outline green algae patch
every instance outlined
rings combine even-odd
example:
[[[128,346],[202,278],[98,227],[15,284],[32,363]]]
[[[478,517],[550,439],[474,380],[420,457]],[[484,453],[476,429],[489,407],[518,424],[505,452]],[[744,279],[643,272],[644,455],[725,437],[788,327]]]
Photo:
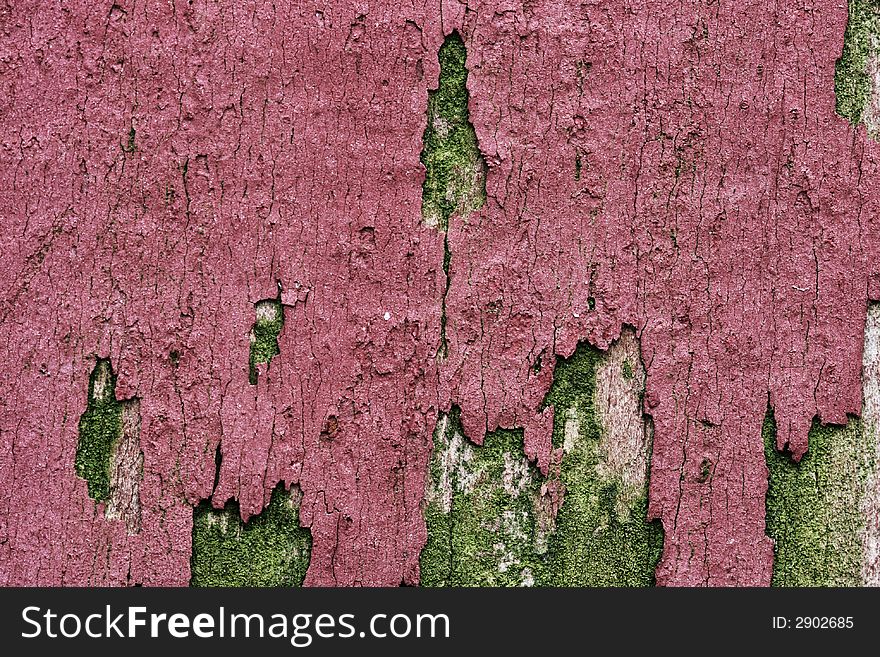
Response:
[[[776,423],[772,409],[768,409],[762,432],[769,475],[766,503],[766,533],[774,542],[773,586],[862,586],[861,574],[864,557],[863,539],[867,521],[860,509],[869,478],[876,467],[873,440],[858,418],[851,416],[846,426],[824,426],[814,421],[808,437],[808,450],[799,463],[794,463],[789,454],[776,451]]]
[[[520,586],[534,583],[540,560],[536,544],[540,489],[539,472],[528,463],[523,452],[521,431],[498,430],[487,435],[481,447],[471,444],[463,435],[457,411],[442,417],[435,432],[434,445],[430,467],[431,481],[426,499],[425,516],[429,539],[420,557],[422,586]]]
[[[546,402],[554,407],[554,445],[565,448],[560,475],[566,496],[556,518],[556,528],[549,538],[545,585],[561,586],[651,586],[654,582],[654,571],[662,553],[663,533],[660,522],[647,522],[647,494],[646,485],[648,438],[642,448],[646,457],[627,466],[641,469],[641,483],[636,488],[622,469],[616,466],[603,443],[603,435],[610,432],[597,407],[597,373],[609,356],[585,343],[581,343],[571,358],[559,360]],[[625,367],[616,368],[622,381],[639,387],[637,413],[641,410],[640,400],[644,377],[641,371],[636,383],[632,363],[624,358]]]
[[[465,45],[458,32],[453,32],[444,41],[438,53],[440,71],[437,89],[429,90],[426,127],[423,136],[423,148],[420,159],[425,169],[425,178],[422,191],[422,217],[426,225],[447,232],[452,216],[465,217],[485,205],[487,165],[480,152],[475,130],[469,119],[466,58],[467,54]],[[451,282],[450,264],[452,258],[448,238],[444,237],[444,251],[443,268],[446,278],[441,311],[441,336],[437,356],[444,359],[448,355],[446,298]]]
[[[869,65],[872,59],[876,59],[880,48],[880,11],[874,0],[848,0],[848,20],[841,57],[836,63],[835,76],[836,111],[855,125],[863,122],[864,113],[871,96],[871,76],[869,72]]]
[[[278,337],[283,327],[284,321],[283,307],[279,298],[262,300],[255,304],[256,319],[250,334],[249,379],[250,385],[256,385],[258,376],[257,364],[268,363],[276,356],[280,354]]]
[[[427,225],[446,231],[453,215],[464,217],[483,206],[486,199],[486,165],[479,150],[475,130],[469,119],[466,58],[466,48],[459,34],[453,31],[445,40],[439,51],[440,75],[437,89],[429,91],[427,123],[423,138],[421,161],[426,170],[422,199],[422,216]]]
[[[311,549],[311,532],[299,524],[299,507],[301,496],[296,488],[286,491],[280,483],[272,492],[270,503],[262,512],[245,523],[241,521],[239,506],[236,502],[227,503],[223,509],[215,510],[207,500],[194,508],[192,537],[191,586],[204,587],[250,587],[301,586],[309,564]]]
[[[123,433],[123,403],[115,398],[116,378],[109,359],[98,359],[89,379],[87,408],[80,418],[78,430],[79,437],[75,459],[75,474],[87,482],[89,496],[96,501],[106,501],[110,495],[110,468],[115,447]]]
[[[524,457],[521,431],[501,430],[488,434],[482,446],[474,445],[464,437],[456,410],[440,418],[435,432],[424,509],[429,538],[420,558],[422,586],[651,586],[662,549],[663,534],[660,522],[647,523],[647,457],[650,447],[650,432],[640,411],[644,376],[634,335],[627,334],[606,353],[582,343],[570,358],[557,361],[554,382],[544,403],[554,407],[553,446],[562,452],[561,460],[546,478]],[[619,440],[621,435],[639,434],[634,441]],[[619,401],[613,408],[603,407],[610,397]]]

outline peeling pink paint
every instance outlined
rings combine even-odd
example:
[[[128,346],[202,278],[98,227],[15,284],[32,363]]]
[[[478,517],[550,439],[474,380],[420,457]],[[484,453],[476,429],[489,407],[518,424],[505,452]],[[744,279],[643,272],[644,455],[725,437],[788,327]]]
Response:
[[[606,347],[626,322],[638,328],[648,373],[646,407],[655,424],[649,512],[663,521],[667,539],[657,578],[660,584],[768,585],[773,555],[764,532],[765,469],[760,430],[769,391],[782,443],[802,455],[813,415],[835,423],[860,410],[860,366],[867,299],[880,299],[877,146],[835,114],[833,73],[846,23],[846,3],[758,3],[562,2],[321,3],[68,2],[63,10],[33,1],[0,7],[0,187],[3,199],[0,335],[6,348],[0,410],[0,584],[187,584],[193,503],[212,495],[217,442],[224,456],[214,504],[236,497],[245,516],[259,512],[280,479],[302,487],[302,518],[315,539],[307,585],[416,584],[425,528],[420,509],[432,432],[439,411],[459,403],[465,430],[478,443],[494,427],[525,427],[527,454],[548,466],[552,413],[538,411],[553,376],[553,353],[568,356],[582,338]],[[443,235],[421,223],[422,144],[428,88],[437,87],[439,44],[455,28],[469,47],[470,112],[489,169],[486,207],[449,228],[452,285],[446,299],[449,358],[437,363],[443,290]],[[110,357],[118,374],[117,397],[141,399],[141,531],[129,536],[123,522],[106,521],[73,471],[78,425],[95,356]],[[257,300],[276,297],[279,280],[286,314],[278,355],[253,387],[248,382],[248,337]],[[716,464],[711,482],[700,482],[701,462]],[[578,152],[584,164],[579,181],[573,175]],[[331,414],[339,428],[321,434]]]

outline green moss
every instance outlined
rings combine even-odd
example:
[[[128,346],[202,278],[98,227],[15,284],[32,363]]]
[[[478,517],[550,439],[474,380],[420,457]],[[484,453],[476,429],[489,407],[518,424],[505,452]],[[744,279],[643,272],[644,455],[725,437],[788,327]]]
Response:
[[[89,496],[97,501],[106,501],[109,497],[111,458],[116,444],[122,434],[122,403],[116,400],[115,393],[116,378],[109,359],[98,359],[90,377],[88,392],[87,408],[80,418],[79,425],[79,437],[75,459],[75,473],[87,482]]]
[[[132,125],[129,130],[127,143],[122,146],[124,153],[133,153],[137,150],[136,143],[136,130]]]
[[[279,299],[270,299],[259,301],[255,306],[257,317],[252,329],[250,339],[249,378],[251,385],[256,385],[258,376],[257,363],[269,363],[274,356],[281,354],[277,339],[283,327],[284,321],[283,309],[279,295]]]
[[[466,59],[466,48],[458,32],[453,32],[444,42],[439,51],[440,74],[438,88],[429,92],[427,122],[423,138],[422,162],[426,169],[423,193],[422,215],[426,222],[445,231],[452,215],[466,216],[484,205],[486,197],[485,183],[486,166],[479,150],[475,130],[469,120]]]
[[[596,372],[604,356],[602,352],[582,342],[570,359],[559,359],[546,403],[555,407],[553,446],[562,446],[565,441],[566,422],[570,418],[577,423],[577,438],[567,451],[562,461],[561,480],[565,487],[565,498],[556,520],[556,530],[549,539],[545,584],[561,586],[651,586],[654,581],[654,572],[662,551],[663,533],[660,522],[647,522],[647,490],[623,505],[619,498],[624,483],[603,467],[599,444],[603,429],[597,417],[595,405]]]
[[[262,513],[245,523],[241,521],[238,503],[230,502],[221,510],[214,510],[208,501],[194,507],[193,520],[191,571],[191,586],[208,587],[233,586],[301,586],[309,563],[311,548],[311,532],[299,525],[299,503],[295,496],[284,490],[283,484],[279,484],[272,492],[270,503]]]
[[[436,432],[430,473],[437,485],[429,499],[425,515],[429,538],[421,557],[421,581],[423,586],[517,586],[532,579],[540,563],[534,544],[537,523],[535,502],[539,493],[540,483],[537,470],[526,461],[522,446],[522,431],[499,430],[487,435],[482,448],[466,442],[455,411],[446,422],[446,430]],[[444,489],[453,492],[444,503]]]
[[[440,346],[438,352],[439,357],[445,358],[448,354],[447,325],[447,297],[451,282],[451,278],[450,267],[452,258],[452,254],[448,242],[448,234],[444,234],[444,254],[443,267],[446,281],[442,298],[441,306],[440,329]]]
[[[711,478],[712,472],[712,463],[708,458],[704,458],[701,462],[700,469],[700,474],[697,480],[701,483],[705,483]]]
[[[855,125],[862,122],[863,113],[871,92],[871,82],[867,67],[869,59],[877,54],[880,31],[880,17],[876,0],[848,0],[848,22],[844,37],[844,44],[842,54],[836,64],[835,79],[836,111]]]
[[[795,463],[787,454],[776,451],[776,424],[772,409],[768,408],[762,432],[769,475],[766,503],[766,533],[773,539],[775,556],[772,582],[773,586],[857,586],[861,584],[861,566],[863,559],[863,537],[866,521],[859,508],[868,478],[875,468],[874,447],[859,418],[851,417],[846,426],[823,426],[815,420],[809,434],[809,449],[799,463]]]
[[[475,131],[469,119],[466,58],[466,48],[459,34],[454,32],[445,39],[438,53],[440,72],[437,89],[429,91],[426,128],[424,133],[421,160],[426,170],[422,198],[422,217],[427,224],[447,232],[452,216],[464,217],[486,204],[486,165],[479,150]],[[452,255],[445,238],[443,268],[447,279],[443,296],[440,325],[441,332],[438,356],[444,359],[448,353],[446,305],[446,297],[451,281],[450,266]]]
[[[634,498],[620,496],[623,483],[603,466],[599,445],[602,430],[595,412],[596,371],[606,355],[583,343],[571,358],[559,360],[546,403],[555,406],[553,446],[566,448],[559,473],[545,477],[524,458],[521,431],[499,430],[487,435],[483,446],[477,447],[464,438],[455,408],[450,416],[441,418],[435,433],[425,511],[429,539],[421,555],[421,581],[424,586],[511,586],[527,584],[563,586],[645,586],[653,584],[654,571],[662,549],[662,530],[659,524],[646,522],[646,490]],[[559,488],[564,485],[564,501],[554,520],[544,488]],[[577,421],[577,435],[566,440],[566,423]]]

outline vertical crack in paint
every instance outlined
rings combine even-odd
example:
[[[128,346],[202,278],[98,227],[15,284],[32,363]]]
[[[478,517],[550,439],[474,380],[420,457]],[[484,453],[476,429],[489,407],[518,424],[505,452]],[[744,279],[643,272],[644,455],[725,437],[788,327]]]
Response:
[[[442,300],[440,357],[446,357],[448,350],[446,335],[446,298],[451,282],[450,266],[452,257],[447,233],[452,216],[465,217],[484,206],[486,198],[486,180],[487,166],[480,152],[474,127],[470,121],[468,107],[469,95],[467,87],[466,46],[457,31],[447,37],[439,50],[440,75],[437,89],[429,91],[426,128],[424,133],[421,161],[425,168],[422,198],[422,217],[426,224],[444,232],[444,250],[443,269],[447,279]]]
[[[276,299],[265,299],[255,303],[255,310],[256,318],[250,334],[249,381],[251,385],[256,385],[258,377],[258,364],[267,364],[276,356],[280,354],[280,349],[278,343],[278,337],[283,327],[284,321],[284,314],[280,296]]]
[[[303,493],[297,485],[287,490],[281,482],[272,491],[269,503],[261,512],[243,521],[239,503],[233,500],[220,509],[214,509],[213,500],[220,484],[223,461],[222,440],[216,446],[214,461],[214,478],[211,497],[193,508],[192,547],[190,562],[190,586],[202,587],[245,586],[302,586],[310,562],[312,542],[311,531],[301,525],[299,515]],[[284,311],[281,299],[282,290],[279,282],[277,298],[258,301],[254,306],[256,317],[250,335],[249,382],[256,386],[261,371],[258,365],[267,364],[280,353],[278,339],[284,324]]]
[[[762,434],[769,473],[766,515],[767,534],[774,542],[773,586],[859,586],[877,580],[878,527],[876,517],[878,505],[877,469],[878,449],[878,391],[880,383],[880,304],[871,304],[866,325],[863,365],[863,418],[851,417],[845,426],[823,425],[816,418],[809,433],[809,448],[799,463],[792,460],[790,454],[776,450],[776,423],[772,407],[768,407]]]
[[[234,501],[227,503],[223,509],[214,509],[209,501],[204,501],[193,509],[191,572],[191,586],[202,587],[245,586],[301,586],[309,564],[312,540],[310,531],[299,524],[299,511],[302,495],[298,487],[293,486],[288,492],[280,482],[273,491],[268,505],[259,515],[253,516],[246,522],[241,521],[239,505]]]
[[[526,459],[522,445],[522,431],[500,429],[487,435],[482,446],[474,446],[464,435],[456,409],[438,422],[427,487],[425,513],[429,539],[421,557],[421,581],[424,586],[527,586],[532,585],[651,586],[662,548],[662,530],[658,522],[647,523],[647,476],[651,429],[640,412],[644,374],[634,333],[629,329],[604,353],[583,342],[569,359],[559,359],[546,403],[554,408],[554,443],[556,457],[546,478]]]

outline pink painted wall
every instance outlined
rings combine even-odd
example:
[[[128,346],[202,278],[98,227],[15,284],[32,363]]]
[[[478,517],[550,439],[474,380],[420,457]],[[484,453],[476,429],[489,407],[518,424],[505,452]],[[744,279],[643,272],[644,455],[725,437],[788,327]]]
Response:
[[[656,423],[649,512],[663,521],[667,541],[657,575],[659,584],[768,584],[773,556],[764,531],[765,469],[760,429],[770,393],[782,443],[802,455],[813,415],[835,423],[860,410],[860,369],[866,301],[880,298],[878,147],[834,113],[834,64],[842,49],[847,7],[838,1],[763,3],[559,1],[404,4],[393,2],[121,2],[14,2],[0,7],[0,258],[0,341],[5,347],[0,405],[0,584],[187,584],[193,504],[213,492],[215,447],[221,440],[223,460],[215,502],[237,497],[246,516],[260,511],[277,481],[300,484],[303,516],[315,539],[306,585],[416,584],[425,528],[419,507],[437,412],[459,403],[465,430],[477,442],[494,427],[524,427],[527,454],[548,465],[552,413],[537,411],[553,377],[553,354],[569,355],[582,338],[604,348],[627,323],[638,327],[648,373],[646,407]],[[461,31],[469,50],[470,115],[489,168],[486,207],[449,228],[452,284],[446,297],[449,358],[436,361],[445,281],[443,235],[421,222],[422,145],[428,89],[438,84],[437,49],[452,29]],[[73,468],[78,428],[95,356],[110,357],[119,375],[117,396],[141,398],[142,530],[133,536],[97,511]],[[256,301],[275,296],[281,281],[286,322],[268,375],[248,384],[248,339]],[[698,481],[704,458],[716,468],[711,483]],[[339,432],[320,436],[329,415],[339,418]],[[576,153],[584,162],[580,180],[574,177]],[[133,126],[136,151],[124,152]]]

